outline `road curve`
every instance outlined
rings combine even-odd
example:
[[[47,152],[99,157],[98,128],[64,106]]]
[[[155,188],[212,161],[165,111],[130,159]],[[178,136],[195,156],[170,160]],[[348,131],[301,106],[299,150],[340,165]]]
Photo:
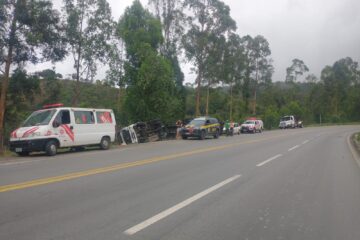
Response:
[[[108,151],[95,150],[76,153],[63,153],[51,158],[40,155],[0,161],[0,239],[28,240],[69,239],[155,239],[209,240],[237,239],[338,239],[349,240],[360,239],[360,169],[350,152],[347,139],[350,134],[360,130],[360,125],[280,130],[215,139],[159,142],[115,148]]]

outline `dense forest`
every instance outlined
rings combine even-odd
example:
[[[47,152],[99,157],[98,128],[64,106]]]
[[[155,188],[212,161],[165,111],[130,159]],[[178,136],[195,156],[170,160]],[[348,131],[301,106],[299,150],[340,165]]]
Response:
[[[64,0],[61,10],[55,9],[50,0],[0,0],[0,153],[7,142],[11,130],[16,129],[31,111],[41,108],[43,104],[59,102],[72,106],[114,109],[120,127],[134,122],[158,119],[170,124],[177,120],[203,115],[211,115],[223,120],[241,121],[252,115],[262,118],[267,129],[276,127],[280,116],[288,114],[300,116],[306,124],[317,123],[339,123],[360,121],[360,69],[358,63],[346,55],[329,66],[324,66],[320,76],[311,74],[306,64],[295,56],[287,69],[277,70],[286,72],[286,79],[272,79],[274,70],[270,44],[264,36],[251,36],[237,32],[236,24],[230,15],[230,8],[220,0],[150,0],[146,8],[137,0],[125,11],[117,22],[112,18],[110,6],[106,0]],[[70,56],[74,62],[74,75],[65,78],[53,68],[34,73],[25,67],[30,63],[59,62]],[[180,61],[187,61],[196,75],[195,82],[184,84],[185,77],[181,68]],[[108,69],[104,79],[96,79],[99,65]]]

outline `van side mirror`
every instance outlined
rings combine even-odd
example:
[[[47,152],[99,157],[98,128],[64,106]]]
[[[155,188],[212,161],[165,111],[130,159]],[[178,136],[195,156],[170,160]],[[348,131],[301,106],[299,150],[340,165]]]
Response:
[[[54,128],[56,128],[60,126],[60,123],[56,120],[54,120],[52,125],[53,125]]]

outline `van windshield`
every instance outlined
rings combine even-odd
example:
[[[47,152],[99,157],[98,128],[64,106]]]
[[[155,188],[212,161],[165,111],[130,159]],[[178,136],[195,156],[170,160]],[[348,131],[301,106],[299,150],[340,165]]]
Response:
[[[48,125],[49,123],[56,111],[56,109],[51,109],[47,110],[42,110],[34,112],[28,117],[22,125],[22,127],[26,127],[44,125]]]

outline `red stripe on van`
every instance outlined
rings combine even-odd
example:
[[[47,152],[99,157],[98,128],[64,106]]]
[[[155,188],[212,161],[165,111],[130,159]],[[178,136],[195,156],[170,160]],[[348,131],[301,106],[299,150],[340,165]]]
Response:
[[[28,130],[25,132],[24,133],[22,137],[27,137],[32,133],[39,129],[39,127],[36,127],[32,128]]]
[[[16,133],[18,129],[15,129],[11,134],[12,139],[13,138],[17,138],[17,133]]]
[[[74,134],[70,128],[66,125],[61,125],[61,126],[65,131],[66,133],[73,142],[74,142]]]

